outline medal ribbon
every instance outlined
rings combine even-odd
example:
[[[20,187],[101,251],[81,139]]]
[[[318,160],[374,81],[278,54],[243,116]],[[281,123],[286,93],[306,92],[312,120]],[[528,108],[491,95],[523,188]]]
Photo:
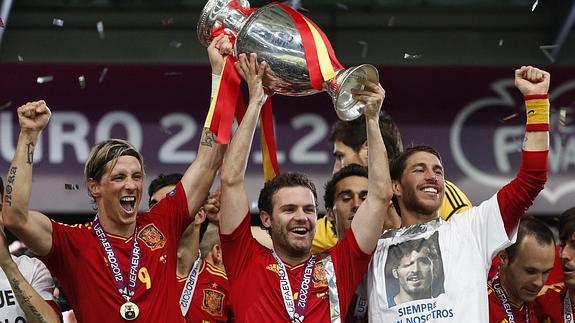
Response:
[[[567,323],[573,323],[573,317],[571,301],[570,299],[569,290],[567,290],[566,293],[564,300],[563,309],[564,322]]]
[[[324,270],[328,286],[328,291],[330,307],[330,323],[341,323],[341,318],[339,298],[336,279],[335,270],[330,254],[321,254]]]
[[[280,289],[286,310],[290,318],[292,323],[299,323],[303,322],[308,301],[310,297],[309,293],[311,278],[316,261],[315,255],[312,255],[308,260],[302,274],[302,279],[298,295],[298,299],[295,303],[289,280],[287,271],[283,262],[272,249],[272,254],[276,260],[279,268],[278,274],[280,279]]]
[[[200,252],[198,255],[188,276],[181,295],[179,303],[180,303],[180,308],[183,316],[185,317],[189,309],[198,279],[199,271],[202,262]]]
[[[509,323],[515,323],[517,322],[514,317],[512,310],[512,306],[507,297],[502,287],[500,282],[499,273],[497,273],[492,279],[491,283],[494,290],[495,290],[495,294],[500,301],[507,315]],[[529,323],[529,312],[528,305],[529,304],[525,303],[525,323]]]
[[[93,223],[94,232],[97,238],[100,242],[104,253],[106,256],[107,262],[117,288],[121,295],[128,301],[133,297],[139,268],[140,258],[140,249],[138,246],[136,234],[137,232],[137,226],[132,237],[133,242],[130,260],[130,268],[128,277],[129,283],[127,284],[120,268],[119,262],[112,245],[110,244],[97,216]]]

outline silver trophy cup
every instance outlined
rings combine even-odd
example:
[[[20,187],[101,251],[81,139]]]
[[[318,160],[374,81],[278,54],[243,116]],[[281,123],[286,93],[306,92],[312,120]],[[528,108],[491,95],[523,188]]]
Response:
[[[235,50],[236,55],[242,54],[257,53],[258,61],[265,60],[270,67],[271,75],[266,75],[263,81],[265,87],[273,92],[290,96],[301,96],[314,94],[320,92],[312,87],[310,79],[301,37],[299,32],[288,13],[280,6],[276,4],[270,4],[262,7],[249,14],[250,4],[245,0],[209,0],[203,10],[197,28],[198,37],[201,43],[207,47],[213,38],[213,31],[223,29],[228,34],[232,34],[236,37]],[[372,65],[364,64],[359,66],[346,69],[334,69],[336,73],[335,77],[323,83],[322,91],[327,91],[331,96],[337,115],[341,120],[348,121],[358,118],[363,112],[364,104],[352,98],[351,88],[364,88],[359,79],[366,79],[373,82],[379,82],[378,70]]]

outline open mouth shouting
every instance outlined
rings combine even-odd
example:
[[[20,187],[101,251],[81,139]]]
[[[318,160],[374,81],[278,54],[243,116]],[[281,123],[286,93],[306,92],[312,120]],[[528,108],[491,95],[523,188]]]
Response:
[[[136,200],[135,196],[125,196],[120,199],[120,203],[122,208],[125,212],[130,214],[135,212],[136,211],[136,207],[135,206]]]

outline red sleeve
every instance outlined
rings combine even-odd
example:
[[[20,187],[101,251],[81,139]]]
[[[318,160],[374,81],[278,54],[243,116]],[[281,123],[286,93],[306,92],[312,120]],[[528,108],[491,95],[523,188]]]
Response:
[[[263,247],[252,236],[250,225],[250,213],[248,212],[238,227],[231,234],[220,234],[220,238],[223,260],[227,275],[229,280],[232,281],[241,274],[249,263],[258,246]]]
[[[373,253],[369,254],[364,253],[360,248],[357,243],[353,230],[349,229],[346,233],[342,241],[338,242],[334,248],[330,249],[329,254],[330,252],[336,273],[336,281],[340,304],[341,317],[345,317],[354,294],[359,285],[364,277]]]
[[[524,151],[522,153],[522,158],[520,170],[516,178],[502,188],[497,194],[497,199],[506,231],[508,235],[515,229],[520,219],[531,205],[541,190],[542,190],[547,179],[547,161],[548,151]]]
[[[158,224],[161,223],[165,223],[174,238],[175,236],[178,242],[183,232],[192,221],[192,218],[189,213],[187,196],[181,182],[178,182],[174,190],[170,192],[147,212],[150,216],[151,222]],[[144,213],[137,215],[140,216],[146,213]]]

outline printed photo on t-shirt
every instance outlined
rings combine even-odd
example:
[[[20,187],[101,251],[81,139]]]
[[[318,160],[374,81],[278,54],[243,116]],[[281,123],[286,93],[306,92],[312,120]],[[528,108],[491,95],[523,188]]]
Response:
[[[431,237],[405,241],[399,244],[390,246],[387,257],[385,267],[385,277],[386,295],[389,308],[410,301],[435,298],[444,292],[444,273],[442,260],[438,238],[439,232],[435,232]]]

